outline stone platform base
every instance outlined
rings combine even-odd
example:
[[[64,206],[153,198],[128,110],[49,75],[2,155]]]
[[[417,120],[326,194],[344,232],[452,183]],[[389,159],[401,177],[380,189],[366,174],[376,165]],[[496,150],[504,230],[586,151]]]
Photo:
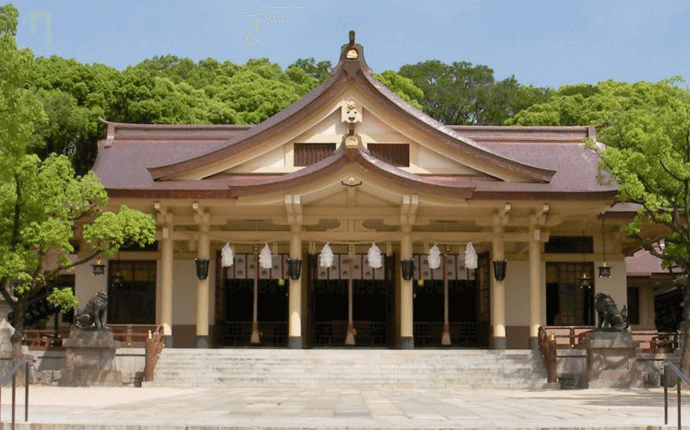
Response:
[[[63,344],[66,348],[66,364],[61,378],[58,382],[58,386],[82,387],[99,386],[123,386],[122,372],[115,370],[114,361],[119,343],[113,339],[113,334],[105,330],[91,331],[73,330],[69,338],[63,340]]]
[[[632,340],[632,333],[613,331],[597,330],[592,333],[586,346],[587,350],[587,380],[590,388],[621,388],[644,387],[643,373],[635,366],[638,343]]]

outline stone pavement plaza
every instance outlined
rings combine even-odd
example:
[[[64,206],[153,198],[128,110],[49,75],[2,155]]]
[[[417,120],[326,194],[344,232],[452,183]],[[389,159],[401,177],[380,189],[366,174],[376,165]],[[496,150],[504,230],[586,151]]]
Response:
[[[166,429],[285,429],[290,428],[353,429],[548,428],[635,428],[663,428],[663,389],[616,390],[606,389],[572,390],[495,390],[372,388],[349,389],[343,388],[302,389],[294,388],[179,388],[146,387],[142,388],[76,388],[41,386],[30,386],[30,423],[24,424],[23,406],[17,409],[17,429]],[[10,416],[10,388],[2,388],[2,421],[7,429]],[[675,389],[669,391],[669,427],[677,425]],[[683,426],[690,429],[690,394],[684,393]],[[23,405],[24,389],[20,386],[17,390],[18,404]]]

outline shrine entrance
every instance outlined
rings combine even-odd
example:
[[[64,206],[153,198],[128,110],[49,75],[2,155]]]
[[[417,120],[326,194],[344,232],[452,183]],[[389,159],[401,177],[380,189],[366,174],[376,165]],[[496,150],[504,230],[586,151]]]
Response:
[[[443,273],[443,266],[437,269],[430,269],[426,255],[414,255],[415,267],[414,306],[414,348],[435,347],[464,347],[487,348],[489,344],[489,261],[488,254],[481,254],[478,259],[478,267],[474,270],[466,270],[461,256],[455,255],[442,256],[446,259],[446,274]],[[444,275],[448,284],[448,318],[450,337],[450,345],[442,345],[444,325]]]
[[[259,342],[252,343],[252,333],[254,317],[254,303],[256,267],[254,254],[237,254],[233,265],[220,270],[220,281],[216,289],[215,346],[263,346],[286,347],[288,343],[288,318],[287,255],[281,255],[274,259],[273,270],[259,269],[256,292],[256,306],[259,337]]]
[[[395,285],[393,274],[394,262],[393,257],[386,257],[382,268],[374,269],[368,266],[366,254],[355,254],[351,275],[348,254],[336,254],[332,266],[328,268],[318,267],[318,256],[309,256],[309,282],[307,299],[308,315],[307,345],[311,347],[390,347],[394,346]],[[348,286],[352,276],[352,323],[355,330],[354,345],[346,345],[348,329],[349,309]]]

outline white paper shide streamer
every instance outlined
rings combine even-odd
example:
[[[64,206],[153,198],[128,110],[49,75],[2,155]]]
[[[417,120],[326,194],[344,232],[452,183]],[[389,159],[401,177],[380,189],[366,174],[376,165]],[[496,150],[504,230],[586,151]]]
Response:
[[[229,267],[233,265],[234,261],[234,252],[232,246],[228,243],[226,243],[223,247],[221,251],[222,261],[222,267]]]
[[[476,252],[471,242],[468,242],[465,251],[465,265],[466,269],[472,270],[478,268],[478,261]]]
[[[264,247],[261,251],[259,255],[259,264],[262,269],[272,269],[273,265],[272,260],[272,255],[271,250],[267,243],[266,243]]]
[[[327,242],[323,247],[319,257],[320,263],[320,267],[327,268],[332,266],[334,258],[334,255],[331,248]]]
[[[382,267],[382,254],[380,248],[373,242],[372,245],[368,251],[368,263],[371,268],[377,269]]]
[[[434,270],[439,268],[441,264],[441,252],[436,243],[429,251],[428,260],[429,267]]]

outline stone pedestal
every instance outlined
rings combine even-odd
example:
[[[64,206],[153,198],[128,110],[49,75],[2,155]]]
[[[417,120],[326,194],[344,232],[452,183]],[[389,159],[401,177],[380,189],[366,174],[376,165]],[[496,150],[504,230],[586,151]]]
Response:
[[[66,365],[58,385],[63,386],[85,387],[92,386],[123,386],[122,373],[114,367],[116,352],[119,342],[115,341],[112,333],[103,330],[93,331],[84,331],[76,329],[71,332],[69,338],[63,340],[63,344],[66,348]]]
[[[596,330],[591,335],[586,345],[587,353],[587,380],[590,388],[619,388],[642,387],[644,383],[642,373],[635,366],[638,342],[633,341],[631,332]]]
[[[14,349],[11,342],[11,338],[15,331],[14,327],[8,323],[6,319],[2,319],[0,322],[0,377],[4,376],[7,372],[11,370],[14,364]],[[18,384],[24,384],[24,371],[22,370],[18,372],[17,381]],[[28,346],[21,346],[21,355],[28,355]],[[11,385],[11,379],[6,385]]]

